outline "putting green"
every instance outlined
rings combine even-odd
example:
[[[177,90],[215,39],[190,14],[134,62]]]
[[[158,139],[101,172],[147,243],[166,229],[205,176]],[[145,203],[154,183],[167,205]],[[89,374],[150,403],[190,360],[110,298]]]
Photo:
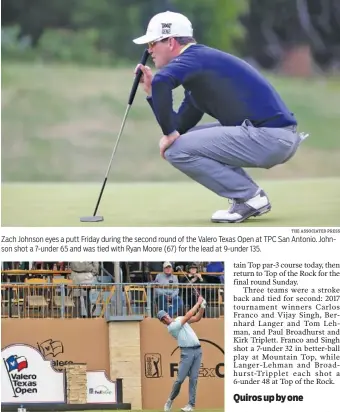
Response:
[[[168,226],[177,227],[202,226],[225,227],[230,224],[215,224],[210,222],[210,217],[215,210],[229,208],[227,200],[217,196],[198,184],[191,183],[165,183],[107,184],[97,215],[104,215],[104,223],[80,223],[80,216],[92,215],[102,183],[92,184],[75,183],[71,184],[26,184],[2,183],[2,226],[32,227],[37,226],[83,226],[92,227],[107,226],[111,227]],[[252,218],[239,225],[248,227],[277,226],[338,226],[340,222],[340,178],[327,178],[323,179],[289,180],[271,180],[259,182],[269,196],[272,204],[272,211],[258,218]]]

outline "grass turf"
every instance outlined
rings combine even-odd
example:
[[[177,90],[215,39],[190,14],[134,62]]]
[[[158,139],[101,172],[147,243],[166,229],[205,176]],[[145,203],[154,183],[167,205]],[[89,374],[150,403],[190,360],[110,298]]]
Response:
[[[220,198],[198,184],[192,183],[107,184],[97,215],[104,215],[104,223],[80,223],[80,216],[92,215],[99,194],[101,183],[93,184],[2,184],[2,226],[32,227],[37,226],[80,226],[153,227],[161,226],[182,227],[212,226],[216,227],[231,226],[227,224],[215,224],[210,222],[210,217],[215,210],[229,207],[227,200]],[[252,218],[242,224],[231,225],[247,227],[279,226],[283,227],[298,226],[338,226],[340,222],[340,178],[324,178],[326,179],[286,180],[270,180],[259,182],[269,196],[272,204],[272,212],[257,218]]]

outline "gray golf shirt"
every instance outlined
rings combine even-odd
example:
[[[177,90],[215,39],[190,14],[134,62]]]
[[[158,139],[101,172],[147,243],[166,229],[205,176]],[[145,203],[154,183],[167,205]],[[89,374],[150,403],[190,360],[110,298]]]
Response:
[[[200,344],[199,340],[196,334],[192,328],[188,323],[181,325],[181,320],[184,316],[179,316],[167,327],[169,332],[177,341],[179,347],[183,348],[199,346]]]

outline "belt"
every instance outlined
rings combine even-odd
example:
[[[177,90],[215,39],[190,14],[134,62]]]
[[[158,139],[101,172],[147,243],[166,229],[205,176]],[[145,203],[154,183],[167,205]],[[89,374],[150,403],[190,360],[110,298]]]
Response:
[[[297,126],[295,125],[289,125],[291,126],[281,127],[284,129],[289,130],[293,132],[296,132],[297,130]]]
[[[255,121],[250,120],[251,124],[255,127],[266,127],[266,123],[267,123],[280,117],[281,115],[279,114],[260,121]],[[295,126],[297,125],[291,125],[287,126],[283,126],[282,128],[292,130],[295,132],[297,127]]]
[[[197,346],[185,347],[180,347],[180,349],[197,349],[201,348],[201,345],[195,345]]]
[[[270,121],[274,120],[280,117],[281,115],[282,114],[278,114],[269,118],[258,121],[251,121],[252,125],[255,127],[265,127],[265,124]]]

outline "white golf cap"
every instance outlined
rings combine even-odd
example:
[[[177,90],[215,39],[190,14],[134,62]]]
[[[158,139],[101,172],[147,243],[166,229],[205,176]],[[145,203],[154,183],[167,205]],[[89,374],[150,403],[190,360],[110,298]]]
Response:
[[[188,18],[181,14],[173,12],[167,11],[156,15],[151,19],[148,25],[146,34],[140,37],[133,40],[134,43],[139,44],[145,44],[151,42],[161,40],[170,37],[193,37],[193,30],[192,25]]]

